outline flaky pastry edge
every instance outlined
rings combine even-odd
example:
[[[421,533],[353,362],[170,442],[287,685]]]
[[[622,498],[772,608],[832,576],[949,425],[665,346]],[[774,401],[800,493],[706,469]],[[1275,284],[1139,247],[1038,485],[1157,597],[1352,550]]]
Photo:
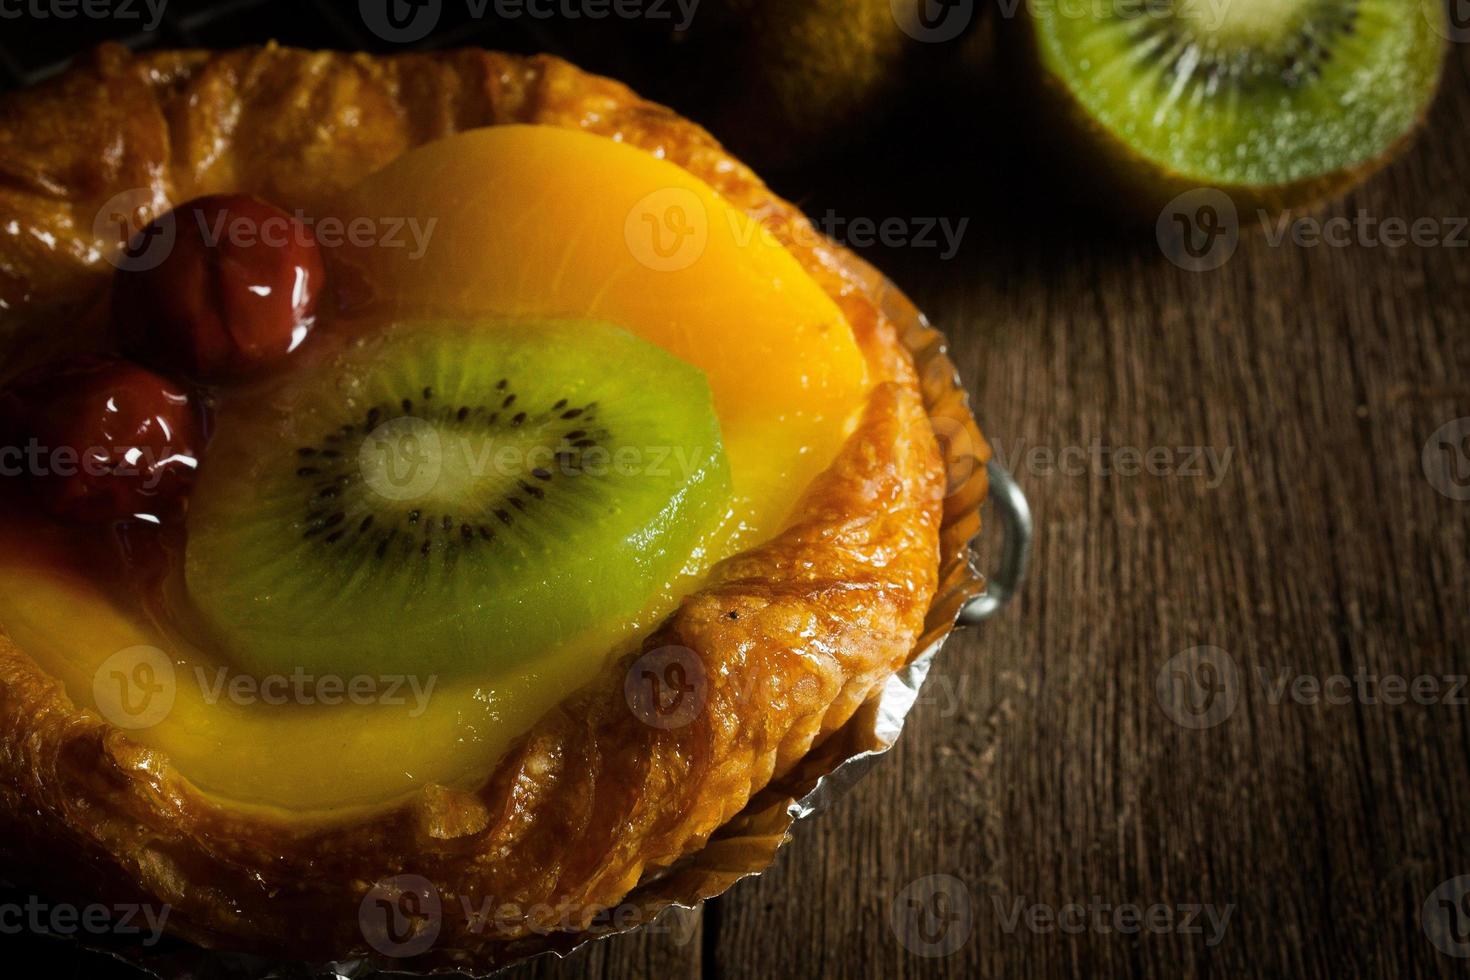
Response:
[[[58,332],[37,327],[73,317],[80,334],[92,329],[84,311],[108,286],[108,243],[93,234],[98,209],[125,191],[156,213],[200,194],[242,190],[290,208],[320,211],[343,189],[417,145],[476,126],[516,123],[561,126],[620,140],[684,167],[774,233],[839,306],[853,327],[876,384],[857,430],[799,502],[792,525],[773,542],[723,561],[638,652],[676,644],[699,654],[707,681],[705,707],[692,722],[670,730],[646,725],[627,706],[622,682],[634,652],[554,709],[514,744],[475,793],[432,785],[404,806],[348,821],[296,821],[230,807],[196,790],[167,760],[70,700],[62,687],[0,631],[0,807],[6,860],[92,894],[169,906],[169,930],[200,945],[308,958],[372,955],[359,926],[359,905],[379,881],[408,873],[432,882],[444,904],[516,910],[489,930],[461,916],[443,916],[434,950],[475,953],[547,928],[579,928],[627,894],[643,876],[695,851],[762,788],[844,723],[911,657],[939,585],[946,492],[946,473],[912,360],[888,314],[887,283],[813,228],[698,126],[614,83],[547,56],[522,57],[475,50],[380,57],[267,47],[223,53],[162,52],[139,55],[108,45],[55,80],[0,101],[0,213],[12,214],[22,233],[0,239],[0,356],[17,365],[51,354]],[[952,423],[972,431],[975,463],[989,455],[967,411]]]

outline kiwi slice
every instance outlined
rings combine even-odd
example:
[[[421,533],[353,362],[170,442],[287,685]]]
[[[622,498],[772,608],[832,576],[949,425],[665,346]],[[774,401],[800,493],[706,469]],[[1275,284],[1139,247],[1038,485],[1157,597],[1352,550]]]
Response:
[[[401,322],[323,364],[299,368],[266,393],[224,406],[189,506],[184,567],[188,594],[211,638],[249,673],[391,673],[495,675],[615,618],[635,616],[679,571],[728,510],[730,476],[710,390],[703,371],[612,325],[588,321]]]
[[[1028,0],[1034,52],[1050,88],[1061,93],[1086,134],[1104,142],[1102,159],[1090,154],[1088,163],[1116,170],[1153,205],[1187,189],[1204,186],[1240,191],[1240,203],[1287,207],[1340,192],[1385,160],[1417,126],[1433,96],[1447,45],[1433,8],[1419,0],[1113,0],[1102,4],[1059,0]]]

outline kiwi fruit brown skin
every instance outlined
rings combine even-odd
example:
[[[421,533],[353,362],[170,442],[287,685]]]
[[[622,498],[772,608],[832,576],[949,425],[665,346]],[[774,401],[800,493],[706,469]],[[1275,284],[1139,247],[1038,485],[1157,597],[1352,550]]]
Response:
[[[859,128],[890,115],[903,88],[906,46],[911,43],[891,15],[889,0],[808,0],[799,4],[778,0],[708,0],[709,25],[697,23],[690,37],[700,60],[708,59],[709,110],[703,119],[717,135],[756,164],[786,170],[812,155],[824,144],[848,144],[859,135]]]
[[[947,77],[967,56],[968,42],[988,14],[984,0],[977,0],[967,31],[949,42],[925,43],[907,34],[895,16],[893,0],[704,0],[690,30],[677,43],[680,50],[671,75],[648,86],[660,97],[693,116],[725,144],[761,170],[787,171],[840,157],[844,152],[866,143],[912,100],[949,83]]]
[[[1139,153],[1090,114],[1064,80],[1046,66],[1040,52],[1038,28],[1027,2],[1023,0],[1014,18],[1002,19],[1002,51],[1019,99],[1018,117],[1026,119],[1028,132],[1041,160],[1054,167],[1056,161],[1083,161],[1086,165],[1065,170],[1065,181],[1085,195],[1079,203],[1129,224],[1151,227],[1165,208],[1181,194],[1207,187],[1227,194],[1241,215],[1243,228],[1256,227],[1260,222],[1244,220],[1248,216],[1275,217],[1283,212],[1316,207],[1347,193],[1395,161],[1415,139],[1433,105],[1440,81],[1437,77],[1434,91],[1418,106],[1414,121],[1394,142],[1380,152],[1353,165],[1298,180],[1280,183],[1250,184],[1213,181],[1198,175],[1181,174]]]

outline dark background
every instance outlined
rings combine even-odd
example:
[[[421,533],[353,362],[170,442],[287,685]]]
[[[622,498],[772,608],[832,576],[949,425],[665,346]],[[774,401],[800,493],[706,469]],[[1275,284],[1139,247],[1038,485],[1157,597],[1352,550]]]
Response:
[[[1249,231],[1221,269],[1190,273],[1167,258],[1150,227],[1131,231],[1076,200],[1075,160],[1038,160],[1024,137],[1035,125],[1003,73],[974,73],[925,88],[856,144],[824,147],[815,160],[771,174],[774,186],[817,217],[969,220],[957,256],[922,247],[861,247],[946,331],[983,425],[1031,498],[1038,521],[1032,577],[1016,605],[980,631],[958,636],[944,654],[898,748],[847,799],[801,828],[772,871],[707,906],[686,942],[639,933],[513,975],[629,977],[1009,976],[1453,976],[1470,974],[1470,961],[1439,951],[1430,929],[1470,925],[1470,911],[1425,919],[1424,906],[1440,884],[1470,872],[1470,709],[1465,704],[1307,703],[1273,691],[1279,677],[1436,677],[1443,696],[1470,670],[1470,505],[1423,456],[1440,427],[1470,415],[1470,250],[1465,244],[1301,246]],[[108,37],[139,45],[227,47],[274,38],[287,45],[393,50],[362,28],[354,2],[173,3],[160,32],[128,39],[115,22],[0,20],[0,72],[11,87],[47,76],[70,55]],[[1470,211],[1470,52],[1453,49],[1439,99],[1417,144],[1393,167],[1316,218],[1432,218],[1447,236]],[[547,50],[625,80],[703,120],[696,90],[673,83],[668,39],[607,24],[455,19],[453,2],[427,46],[472,44],[524,52]],[[1231,907],[1222,941],[1187,932],[1045,931],[1006,923],[1018,903],[1056,908],[1072,903]],[[1197,646],[1219,647],[1236,670],[1228,715],[1205,729],[1174,723],[1155,684],[1174,656]],[[932,958],[890,925],[893,906],[932,887],[930,875],[952,875],[963,894],[956,951]],[[0,957],[45,957],[47,977],[135,976],[100,959],[32,937],[0,936]],[[1162,450],[1174,472],[1132,474],[1117,452]],[[1229,463],[1212,477],[1181,472],[1198,449]],[[1056,472],[1044,458],[1073,448],[1090,454],[1080,472]]]

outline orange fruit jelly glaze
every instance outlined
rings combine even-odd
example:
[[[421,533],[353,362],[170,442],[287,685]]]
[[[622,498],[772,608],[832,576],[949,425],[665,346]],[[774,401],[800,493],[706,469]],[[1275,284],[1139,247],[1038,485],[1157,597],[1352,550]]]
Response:
[[[828,464],[867,385],[865,361],[840,310],[786,251],[749,217],[725,204],[708,185],[676,166],[626,145],[584,133],[545,127],[507,126],[471,131],[412,152],[360,184],[345,202],[345,213],[374,218],[377,228],[415,220],[428,248],[421,256],[406,232],[404,247],[369,246],[349,255],[379,308],[405,313],[561,315],[609,320],[704,369],[711,383],[735,482],[736,516],[758,538],[769,536],[787,514],[795,494]]]
[[[379,234],[401,227],[395,241],[329,250],[341,285],[355,297],[349,317],[332,327],[348,333],[396,316],[549,315],[608,320],[701,367],[710,380],[731,465],[734,493],[727,521],[635,621],[609,624],[537,663],[507,675],[454,683],[419,677],[397,689],[398,703],[271,705],[220,690],[220,659],[187,641],[188,632],[102,573],[66,534],[34,533],[0,521],[0,626],[65,684],[71,697],[116,722],[134,720],[130,737],[168,752],[182,773],[202,789],[239,805],[325,817],[388,804],[430,782],[471,788],[484,778],[508,743],[666,616],[717,560],[773,537],[807,484],[826,467],[853,426],[870,387],[865,361],[841,312],[787,251],[705,184],[671,163],[609,139],[547,127],[505,126],[464,133],[411,152],[345,195],[337,212],[345,219],[368,219]],[[166,712],[146,702],[149,689],[168,700]]]

